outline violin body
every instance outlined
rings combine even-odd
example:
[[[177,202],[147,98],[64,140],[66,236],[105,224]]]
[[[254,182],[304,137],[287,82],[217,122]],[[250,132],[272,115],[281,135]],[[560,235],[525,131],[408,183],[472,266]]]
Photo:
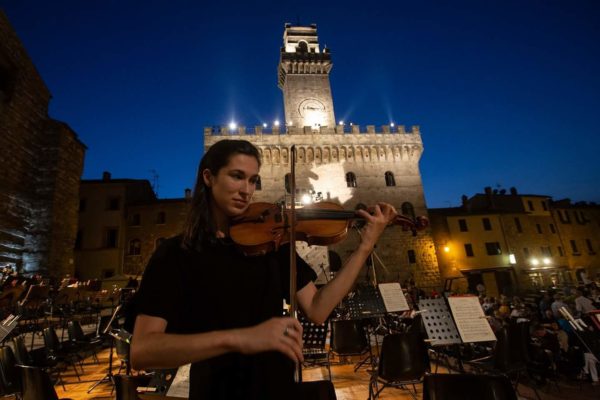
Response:
[[[261,255],[278,249],[280,245],[289,242],[290,219],[289,210],[270,203],[258,202],[250,204],[244,215],[235,219],[230,227],[230,235],[232,240],[241,248],[245,255]],[[332,202],[318,202],[296,210],[296,240],[304,241],[310,245],[320,245],[324,246],[336,243],[344,239],[347,235],[351,220],[342,206]]]
[[[291,210],[271,203],[259,202],[251,204],[243,215],[234,219],[230,227],[230,237],[247,256],[261,255],[278,249],[281,244],[290,242],[291,220]],[[331,202],[317,202],[295,210],[296,218],[295,230],[296,240],[304,241],[311,245],[318,245],[327,246],[344,240],[353,221],[362,218],[353,211],[345,210],[341,205]],[[403,230],[411,230],[415,236],[417,230],[425,229],[428,225],[428,220],[424,217],[418,217],[414,220],[399,214],[392,223],[401,226]]]

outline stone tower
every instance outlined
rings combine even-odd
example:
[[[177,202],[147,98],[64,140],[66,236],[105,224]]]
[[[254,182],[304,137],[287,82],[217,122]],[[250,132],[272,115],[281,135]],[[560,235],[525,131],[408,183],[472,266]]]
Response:
[[[245,139],[257,146],[261,154],[260,188],[254,194],[254,201],[276,202],[288,198],[286,178],[290,171],[290,148],[295,144],[297,151],[296,176],[297,200],[306,197],[337,202],[347,209],[353,209],[361,204],[372,205],[378,201],[391,203],[402,213],[408,215],[427,215],[419,164],[423,148],[419,127],[381,126],[368,125],[363,129],[357,125],[349,126],[335,125],[329,78],[331,62],[329,52],[319,52],[315,24],[308,27],[293,27],[286,23],[279,67],[279,85],[283,89],[287,126],[267,128],[260,126],[249,128],[242,126],[232,130],[225,126],[218,128],[204,128],[205,149],[221,139]],[[377,245],[375,267],[378,282],[414,279],[420,287],[440,287],[440,278],[434,244],[429,230],[414,236],[398,227],[389,227]],[[347,240],[331,247],[344,260],[356,247],[360,239],[358,233],[352,229]],[[321,123],[303,122],[312,115],[321,118]]]
[[[282,90],[284,96],[285,122],[287,126],[302,127],[308,126],[314,128],[335,126],[336,122],[334,112],[329,76],[332,66],[331,57],[327,48],[320,50],[318,41],[316,24],[312,24],[308,27],[286,24],[283,39],[283,46],[280,51],[279,74],[279,86]]]

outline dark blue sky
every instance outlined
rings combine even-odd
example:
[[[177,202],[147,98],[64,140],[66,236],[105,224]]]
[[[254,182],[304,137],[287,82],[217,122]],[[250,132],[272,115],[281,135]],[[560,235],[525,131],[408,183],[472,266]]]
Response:
[[[600,202],[600,1],[550,1],[516,0],[488,1],[388,1],[295,2],[213,1],[62,1],[0,0],[1,5],[53,95],[49,115],[69,124],[88,147],[83,178],[99,178],[103,170],[110,170],[115,178],[152,178],[151,169],[159,173],[159,197],[181,197],[185,187],[192,187],[203,144],[203,126],[223,125],[233,119],[246,127],[283,118],[282,94],[277,86],[277,66],[284,22],[317,23],[320,42],[331,50],[334,64],[331,78],[336,118],[364,126],[389,124],[420,125],[425,149],[420,165],[428,206],[441,207],[460,204],[460,195],[481,192],[484,186],[517,187],[521,193],[547,194],[555,197]]]

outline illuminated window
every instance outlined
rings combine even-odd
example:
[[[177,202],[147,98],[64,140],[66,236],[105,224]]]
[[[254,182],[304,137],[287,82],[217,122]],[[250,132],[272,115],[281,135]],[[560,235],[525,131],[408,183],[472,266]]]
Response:
[[[128,254],[131,255],[140,255],[141,253],[141,241],[138,239],[133,239],[129,241],[129,245]]]
[[[393,174],[391,171],[387,171],[386,173],[385,171],[385,178],[386,186],[396,186],[395,179]]]
[[[357,187],[357,181],[356,176],[353,172],[349,172],[345,174],[346,179],[347,187]]]

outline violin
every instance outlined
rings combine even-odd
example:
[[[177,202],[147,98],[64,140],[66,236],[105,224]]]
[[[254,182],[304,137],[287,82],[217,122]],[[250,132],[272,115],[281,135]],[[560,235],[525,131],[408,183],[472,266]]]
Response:
[[[280,245],[290,242],[291,210],[287,209],[282,205],[260,202],[250,204],[244,214],[234,219],[230,227],[230,237],[247,256],[253,256],[262,255],[278,249]],[[337,203],[324,201],[311,204],[302,208],[295,209],[295,230],[296,240],[304,241],[311,245],[318,245],[327,246],[344,240],[351,225],[362,218],[354,211],[346,210]],[[427,218],[421,216],[414,219],[398,214],[392,224],[401,226],[404,231],[411,231],[415,236],[417,231],[425,229],[429,224]]]

